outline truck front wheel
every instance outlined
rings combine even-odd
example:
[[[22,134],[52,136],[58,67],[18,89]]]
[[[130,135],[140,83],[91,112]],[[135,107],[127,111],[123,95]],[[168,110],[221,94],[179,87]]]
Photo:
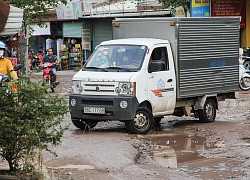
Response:
[[[213,99],[207,99],[204,105],[204,109],[202,109],[198,110],[198,113],[199,121],[205,123],[209,123],[214,121],[216,116],[216,107],[215,103]]]
[[[80,119],[72,119],[72,122],[74,125],[76,127],[83,130],[88,130],[95,127],[96,126],[98,122],[86,121],[88,120],[84,121]]]
[[[152,113],[148,108],[144,107],[139,107],[136,112],[134,119],[129,121],[126,121],[125,124],[128,131],[129,132],[135,134],[147,134],[151,129],[153,125],[153,121],[154,122]]]

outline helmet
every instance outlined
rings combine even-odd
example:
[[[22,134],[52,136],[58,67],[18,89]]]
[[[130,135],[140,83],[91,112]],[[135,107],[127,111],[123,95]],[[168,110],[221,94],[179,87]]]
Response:
[[[6,47],[5,42],[4,44],[1,40],[0,43],[0,49],[5,49]]]

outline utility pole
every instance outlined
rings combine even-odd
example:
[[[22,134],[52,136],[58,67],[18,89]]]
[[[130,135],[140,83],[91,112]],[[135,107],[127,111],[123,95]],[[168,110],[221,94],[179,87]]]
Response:
[[[26,50],[25,61],[26,59],[25,63],[26,61],[25,65],[26,71],[25,75],[27,76],[28,74],[28,66],[29,66],[28,62],[28,58],[29,44],[29,26],[30,25],[26,24]]]

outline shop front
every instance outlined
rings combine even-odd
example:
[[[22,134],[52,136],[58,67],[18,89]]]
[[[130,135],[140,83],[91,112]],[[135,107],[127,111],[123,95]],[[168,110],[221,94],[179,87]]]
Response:
[[[81,44],[82,40],[82,36],[83,22],[73,21],[71,22],[63,22],[63,44],[61,44],[59,53],[61,61],[61,66],[63,70],[66,69],[79,69],[82,65],[83,60],[82,59],[82,49]]]

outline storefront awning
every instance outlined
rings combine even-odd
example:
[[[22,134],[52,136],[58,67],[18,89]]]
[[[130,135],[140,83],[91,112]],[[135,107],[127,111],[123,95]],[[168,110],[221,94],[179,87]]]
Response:
[[[13,7],[15,6],[10,6],[10,11],[7,21],[3,30],[4,31],[0,31],[0,36],[3,36],[14,35],[20,31],[22,26],[23,16],[23,10],[19,8]]]

